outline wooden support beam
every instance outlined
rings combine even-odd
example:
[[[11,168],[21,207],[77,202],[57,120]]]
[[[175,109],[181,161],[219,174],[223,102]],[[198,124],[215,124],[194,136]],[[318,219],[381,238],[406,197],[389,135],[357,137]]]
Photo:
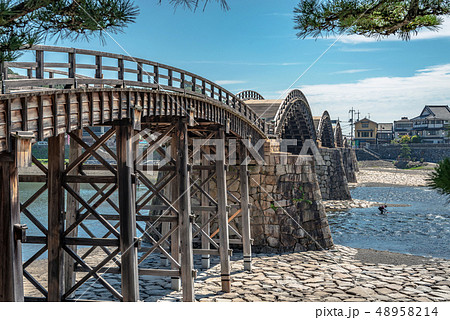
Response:
[[[216,148],[216,163],[217,185],[218,207],[219,236],[220,240],[220,245],[219,249],[220,251],[221,273],[222,291],[229,293],[231,290],[231,286],[230,271],[231,273],[229,254],[228,256],[229,244],[228,217],[227,206],[226,170],[225,169],[225,135],[224,130],[220,127],[218,134],[218,139],[220,142]]]
[[[205,210],[201,214],[201,222],[202,226],[205,225],[203,229],[209,236],[210,233],[210,223],[208,222],[210,217],[210,212]],[[202,257],[202,269],[210,269],[210,254],[203,254]],[[201,239],[202,244],[201,248],[204,250],[210,250],[210,242],[208,238],[202,234]],[[201,196],[201,206],[205,207],[209,206],[209,200],[203,193]],[[201,170],[201,183],[208,179],[209,174],[208,170]],[[205,166],[209,165],[209,160],[204,155],[202,158],[202,164]],[[210,149],[208,146],[204,146],[204,150],[207,155],[209,155]],[[203,187],[206,192],[209,193],[209,183],[206,183],[204,187]],[[200,155],[202,156],[200,149]]]
[[[176,262],[180,263],[180,227],[171,235],[171,254]],[[177,175],[170,184],[171,192],[171,203],[178,212],[180,212],[179,187],[179,178]],[[172,139],[170,147],[171,149],[171,155],[172,159],[177,159],[178,155],[178,133],[172,134]],[[178,276],[172,276],[171,281],[171,286],[172,290],[181,291],[181,278]],[[179,269],[177,265],[171,262],[171,270]],[[181,223],[181,215],[179,215],[177,221],[172,223],[180,225]]]
[[[63,260],[62,237],[64,230],[64,191],[62,185],[62,181],[64,169],[64,133],[54,137],[50,137],[48,141],[48,232],[48,301],[55,302],[62,301],[64,276],[63,271]]]
[[[191,302],[195,300],[194,290],[193,267],[193,255],[192,232],[192,218],[191,211],[190,182],[188,166],[188,157],[189,153],[188,146],[187,120],[182,119],[179,124],[178,141],[179,146],[178,151],[177,163],[179,180],[179,194],[181,222],[180,229],[181,257],[181,276],[184,302]]]
[[[66,292],[75,285],[76,277],[74,270],[75,265],[75,261],[71,258],[69,254],[65,253],[64,261],[65,269],[65,290]],[[68,227],[72,225],[76,221],[77,217],[77,212],[79,208],[79,204],[77,200],[68,192],[66,203],[66,226]],[[74,162],[82,153],[81,147],[74,139],[70,139],[69,152],[69,164]],[[80,183],[69,183],[70,187],[77,193],[81,192],[80,191]],[[78,227],[77,227],[69,233],[68,233],[67,237],[78,237]],[[79,165],[72,170],[71,174],[77,176],[80,174],[80,170]],[[83,130],[77,130],[72,133],[81,139]],[[75,253],[77,253],[77,245],[67,245]]]
[[[22,260],[21,239],[17,236],[18,228],[20,225],[20,208],[18,182],[18,170],[15,161],[0,161],[0,173],[2,178],[0,180],[0,302],[13,302],[17,301],[24,302],[23,281]]]
[[[130,123],[125,121],[116,126],[117,160],[117,176],[119,192],[120,228],[120,238],[122,269],[122,293],[124,302],[129,302],[138,301],[139,297],[138,270],[137,249],[134,244],[136,236],[136,206],[132,182],[132,173],[134,169],[132,153],[132,127]]]
[[[248,168],[248,164],[246,160],[247,156],[247,150],[244,144],[241,141],[239,154],[240,156],[240,185],[241,197],[240,201],[242,214],[242,232],[243,250],[244,266],[244,270],[251,271],[252,267],[251,256],[251,235],[250,220],[249,197]]]

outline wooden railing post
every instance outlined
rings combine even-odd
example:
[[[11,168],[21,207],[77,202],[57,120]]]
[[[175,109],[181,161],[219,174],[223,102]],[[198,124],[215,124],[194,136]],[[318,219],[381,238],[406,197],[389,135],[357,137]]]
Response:
[[[123,301],[128,302],[138,301],[139,297],[138,272],[136,237],[136,203],[133,190],[132,181],[133,164],[132,149],[132,125],[128,122],[124,121],[116,126],[117,160],[117,173],[119,200],[120,222],[120,230],[121,266],[122,289]]]
[[[143,80],[143,64],[140,62],[138,62],[137,65],[137,80],[138,82],[142,82]]]
[[[95,78],[100,79],[104,78],[103,77],[103,71],[102,56],[98,55],[96,55],[95,64],[96,62],[96,67]]]
[[[159,82],[159,67],[155,65],[154,68],[154,84],[157,84],[158,86]]]
[[[64,287],[63,284],[64,277],[63,270],[63,261],[62,234],[64,230],[64,193],[62,185],[62,181],[64,169],[64,133],[54,137],[50,137],[48,141],[48,232],[48,301],[54,302],[61,301]]]
[[[39,79],[43,79],[44,77],[44,51],[42,50],[36,50],[36,64],[37,62],[36,71],[36,78]]]
[[[0,180],[0,273],[0,302],[24,302],[23,281],[21,239],[18,232],[21,232],[20,223],[20,208],[18,178],[18,169],[16,163],[16,156],[14,152],[3,156],[0,160],[0,173],[2,177]]]
[[[220,244],[219,250],[221,265],[221,273],[222,291],[229,293],[231,290],[230,268],[229,249],[229,237],[228,222],[227,199],[226,177],[225,162],[225,133],[222,127],[220,128],[218,134],[218,139],[220,140],[220,144],[216,146],[216,165],[217,185],[218,207],[219,234]]]
[[[189,152],[188,147],[188,141],[187,120],[182,118],[179,125],[178,146],[179,144],[177,162],[179,180],[179,187],[181,223],[180,227],[181,257],[181,273],[183,301],[190,302],[195,300],[194,292],[193,265],[192,223],[191,204],[191,199],[188,163]]]
[[[246,159],[247,157],[247,150],[245,146],[241,140],[240,147],[240,182],[241,200],[240,198],[242,221],[243,252],[244,266],[244,270],[251,271],[252,267],[251,246],[251,237],[250,218],[249,199],[248,164]]]
[[[71,79],[73,79],[73,83],[72,87],[75,88],[77,88],[76,74],[76,49],[73,49],[73,51],[68,53],[68,64],[69,62],[68,77]]]

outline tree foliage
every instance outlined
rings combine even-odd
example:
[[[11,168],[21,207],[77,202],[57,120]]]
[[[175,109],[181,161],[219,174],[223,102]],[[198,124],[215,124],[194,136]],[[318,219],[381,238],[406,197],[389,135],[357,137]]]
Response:
[[[450,158],[446,158],[442,161],[441,161],[431,174],[428,180],[428,185],[432,188],[436,190],[440,193],[446,195],[450,195]]]
[[[41,42],[50,37],[74,40],[81,38],[89,39],[95,36],[103,40],[105,32],[110,33],[116,33],[123,30],[128,25],[134,22],[139,12],[137,5],[132,0],[0,0],[0,61],[11,61],[17,59],[20,54],[20,50]],[[219,2],[223,8],[228,9],[226,0],[159,0],[159,2],[168,1],[176,7],[182,5],[186,8],[194,10],[200,5],[205,6],[212,1]]]
[[[438,30],[443,21],[443,17],[450,14],[450,0],[408,0],[404,1],[394,0],[302,0],[294,9],[294,15],[295,29],[298,30],[297,37],[302,38],[310,36],[314,38],[336,34],[355,34],[370,37],[382,38],[391,35],[395,35],[404,40],[409,40],[412,35],[416,35],[420,29]]]

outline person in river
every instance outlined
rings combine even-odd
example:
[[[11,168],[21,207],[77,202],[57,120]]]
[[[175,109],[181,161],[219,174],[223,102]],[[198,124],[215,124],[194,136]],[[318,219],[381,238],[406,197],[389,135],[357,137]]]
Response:
[[[385,214],[387,211],[387,205],[382,205],[378,207],[378,208],[380,212],[380,214]]]

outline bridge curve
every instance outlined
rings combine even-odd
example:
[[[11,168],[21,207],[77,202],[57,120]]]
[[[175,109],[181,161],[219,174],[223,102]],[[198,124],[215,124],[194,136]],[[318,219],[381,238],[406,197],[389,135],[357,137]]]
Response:
[[[318,128],[317,131],[318,138],[321,142],[321,147],[334,148],[335,146],[335,141],[334,132],[330,116],[328,112],[329,111],[324,111],[319,122]]]
[[[257,92],[252,90],[244,90],[246,91],[242,91],[235,95],[238,97],[238,98],[244,101],[249,100],[265,100],[263,96]]]
[[[338,121],[335,126],[334,129],[334,135],[335,143],[336,147],[344,147],[344,139],[341,126],[339,121]]]
[[[266,138],[265,124],[251,108],[241,99],[222,87],[202,77],[184,70],[148,60],[104,52],[81,49],[49,46],[36,46],[26,50],[36,58],[25,61],[4,63],[2,90],[5,94],[0,95],[0,115],[4,116],[4,121],[0,121],[0,153],[9,148],[11,133],[15,131],[34,131],[38,141],[52,136],[88,126],[109,125],[114,121],[125,119],[143,122],[150,118],[160,118],[166,120],[175,117],[191,117],[199,122],[210,122],[227,127],[229,132],[239,137],[246,137],[251,135],[253,139]],[[14,79],[8,78],[8,69],[26,71],[26,75],[16,75]],[[50,62],[44,59],[47,54],[56,60]]]
[[[317,136],[312,115],[311,109],[307,100],[303,93],[297,89],[293,89],[280,105],[274,118],[274,133],[283,139],[297,139],[297,145],[288,147],[288,151],[298,155],[306,139],[309,140],[317,141]]]

